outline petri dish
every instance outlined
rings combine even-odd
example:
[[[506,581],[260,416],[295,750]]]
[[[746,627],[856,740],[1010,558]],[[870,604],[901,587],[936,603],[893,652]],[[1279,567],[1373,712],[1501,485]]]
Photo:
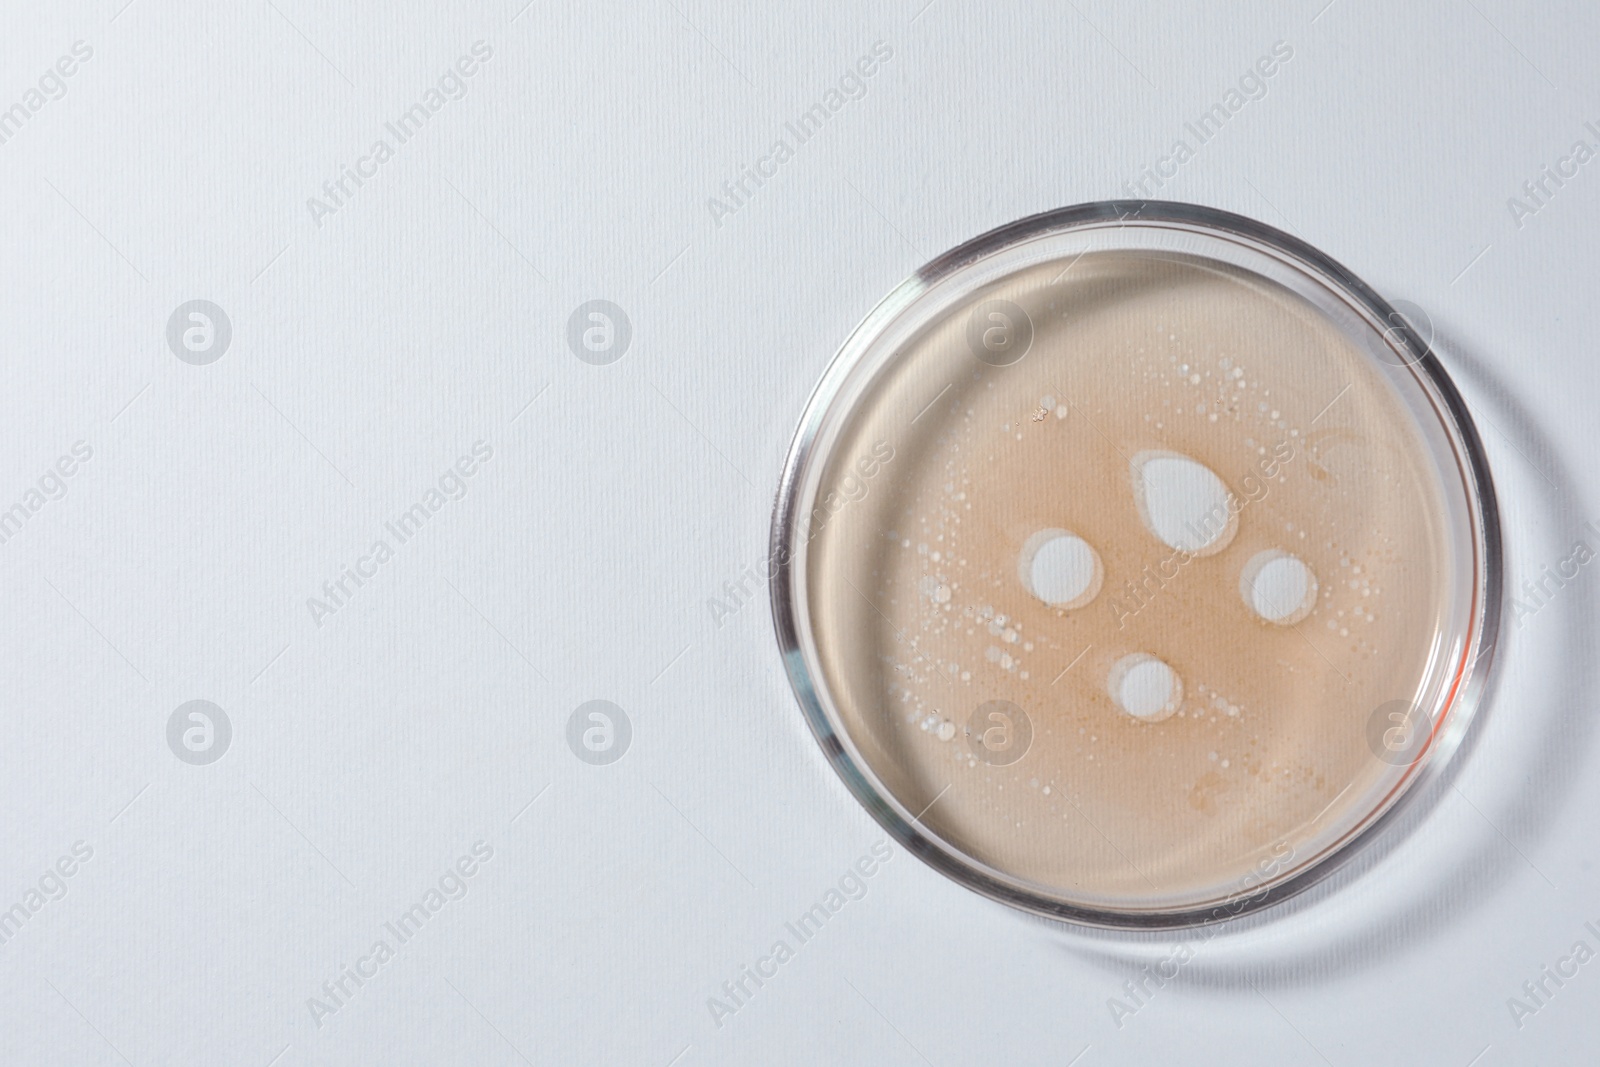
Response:
[[[1493,485],[1467,408],[1414,324],[1343,267],[1300,240],[1245,217],[1176,202],[1102,202],[1034,216],[979,237],[935,260],[889,294],[847,339],[808,403],[785,465],[773,521],[769,570],[776,635],[797,700],[826,757],[863,805],[905,847],[942,873],[989,897],[1042,916],[1112,928],[1205,924],[1263,907],[1309,887],[1373,838],[1458,749],[1482,692],[1499,617],[1501,561]]]

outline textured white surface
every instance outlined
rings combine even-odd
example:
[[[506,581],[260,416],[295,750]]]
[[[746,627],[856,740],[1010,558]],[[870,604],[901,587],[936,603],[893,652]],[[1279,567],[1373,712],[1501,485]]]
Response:
[[[1600,171],[1586,164],[1519,219],[1506,202],[1600,127],[1600,14],[1581,2],[1007,3],[417,3],[342,5],[302,1],[64,0],[0,14],[0,105],[31,112],[1,148],[0,509],[20,500],[80,440],[94,455],[0,547],[4,674],[0,908],[23,904],[62,856],[74,873],[0,945],[0,1060],[9,1064],[989,1064],[1542,1064],[1592,1062],[1600,1031],[1600,962],[1589,962],[1518,1028],[1506,1001],[1600,927],[1594,675],[1596,580],[1573,542],[1600,543],[1594,451]],[[995,225],[1048,208],[1119,195],[1148,167],[1169,171],[1159,196],[1213,204],[1293,229],[1390,295],[1427,309],[1448,365],[1478,413],[1505,505],[1512,584],[1570,571],[1508,620],[1496,699],[1455,783],[1396,839],[1309,896],[1213,937],[1120,1026],[1107,1001],[1174,954],[1178,937],[1116,937],[1049,926],[978,899],[903,855],[867,863],[881,834],[826,766],[790,699],[758,585],[772,495],[792,424],[836,346],[879,297],[924,260]],[[167,346],[168,316],[194,298],[225,308],[233,338],[216,362],[191,366]],[[632,338],[621,360],[592,366],[568,347],[568,316],[596,298],[626,309]],[[220,761],[192,766],[168,748],[168,717],[197,698],[224,709],[233,737]],[[1282,41],[1293,51],[1215,136],[1172,162],[1172,145]],[[404,145],[386,130],[482,40],[493,53]],[[891,54],[804,144],[787,130],[881,42]],[[569,747],[568,718],[589,699],[614,701],[632,725],[625,758],[595,764],[608,725],[586,713]],[[735,1013],[715,1021],[706,1003],[748,965],[777,970]],[[346,966],[377,970],[321,1023],[307,1003]],[[26,95],[78,40],[93,50],[52,101]],[[375,575],[315,622],[306,601],[355,565]],[[346,165],[374,174],[331,213],[306,206]],[[439,908],[404,945],[385,927],[443,883]],[[834,888],[846,902],[809,941],[785,928]],[[385,527],[433,490],[442,504],[403,545]],[[771,173],[735,206],[722,190],[745,166]],[[458,479],[446,473],[481,440],[493,455]]]

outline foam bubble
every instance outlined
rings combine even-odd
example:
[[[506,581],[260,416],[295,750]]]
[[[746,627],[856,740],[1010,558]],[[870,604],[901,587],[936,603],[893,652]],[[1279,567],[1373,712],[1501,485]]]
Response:
[[[1170,717],[1178,710],[1183,698],[1183,685],[1178,675],[1168,664],[1147,653],[1134,653],[1121,658],[1112,667],[1107,681],[1108,692],[1119,707],[1131,716],[1146,722],[1158,722]]]
[[[1024,587],[1038,599],[1058,609],[1075,609],[1090,603],[1100,590],[1104,576],[1104,568],[1098,553],[1082,538],[1064,529],[1046,528],[1035,533],[1024,543],[1018,562],[1018,575]]]
[[[1169,547],[1199,555],[1210,555],[1225,548],[1237,531],[1237,516],[1228,506],[1229,492],[1222,480],[1206,466],[1188,457],[1174,452],[1146,451],[1138,454],[1131,460],[1136,502],[1140,515],[1150,532]]]
[[[1291,625],[1305,618],[1315,606],[1318,588],[1315,576],[1308,565],[1297,557],[1279,550],[1260,551],[1250,559],[1241,574],[1240,593],[1246,605],[1264,620],[1281,625]]]

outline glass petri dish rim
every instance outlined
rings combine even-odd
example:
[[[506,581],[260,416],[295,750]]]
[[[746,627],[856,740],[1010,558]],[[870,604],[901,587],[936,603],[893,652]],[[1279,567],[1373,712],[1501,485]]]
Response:
[[[769,545],[769,593],[777,642],[795,697],[826,758],[858,801],[903,848],[947,877],[995,901],[1044,918],[1107,929],[1156,930],[1198,926],[1254,912],[1290,898],[1321,882],[1384,832],[1446,773],[1481,703],[1492,664],[1502,606],[1503,558],[1497,500],[1483,445],[1468,408],[1428,344],[1391,305],[1343,265],[1302,240],[1257,220],[1206,206],[1179,202],[1114,200],[1080,204],[1024,218],[972,238],[930,261],[883,298],[844,342],[808,400],[785,461],[774,506]],[[804,553],[795,518],[809,513],[806,476],[829,457],[817,445],[828,418],[835,414],[846,383],[885,332],[927,292],[1003,251],[1069,231],[1118,227],[1156,228],[1231,241],[1287,265],[1346,304],[1395,347],[1405,349],[1404,363],[1427,398],[1452,449],[1470,516],[1473,585],[1462,652],[1426,746],[1376,805],[1347,831],[1280,876],[1195,907],[1118,909],[1085,905],[1054,896],[1044,887],[991,867],[935,834],[889,790],[857,751],[807,653],[814,653],[804,612],[805,577],[797,563]]]

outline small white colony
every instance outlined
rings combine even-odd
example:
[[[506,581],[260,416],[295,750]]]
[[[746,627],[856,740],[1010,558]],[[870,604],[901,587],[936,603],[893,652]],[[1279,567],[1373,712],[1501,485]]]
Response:
[[[1205,465],[1175,452],[1143,451],[1132,457],[1131,468],[1135,499],[1142,520],[1151,533],[1169,547],[1205,557],[1220,551],[1233,539],[1238,527],[1237,515],[1229,506],[1229,491],[1220,478]]]
[[[1308,565],[1293,555],[1275,549],[1259,552],[1250,559],[1241,574],[1240,593],[1246,605],[1260,617],[1269,622],[1285,626],[1294,624],[1305,618],[1315,606],[1318,588],[1315,576]]]
[[[1057,609],[1069,610],[1079,608],[1091,602],[1100,590],[1104,579],[1104,568],[1098,553],[1084,539],[1064,529],[1046,527],[1031,535],[1024,544],[1018,560],[1018,576],[1025,589],[1040,600]]]
[[[1109,695],[1122,711],[1143,722],[1157,722],[1167,719],[1177,711],[1183,700],[1183,684],[1177,673],[1163,661],[1147,653],[1134,653],[1121,658],[1111,668],[1107,683]]]

